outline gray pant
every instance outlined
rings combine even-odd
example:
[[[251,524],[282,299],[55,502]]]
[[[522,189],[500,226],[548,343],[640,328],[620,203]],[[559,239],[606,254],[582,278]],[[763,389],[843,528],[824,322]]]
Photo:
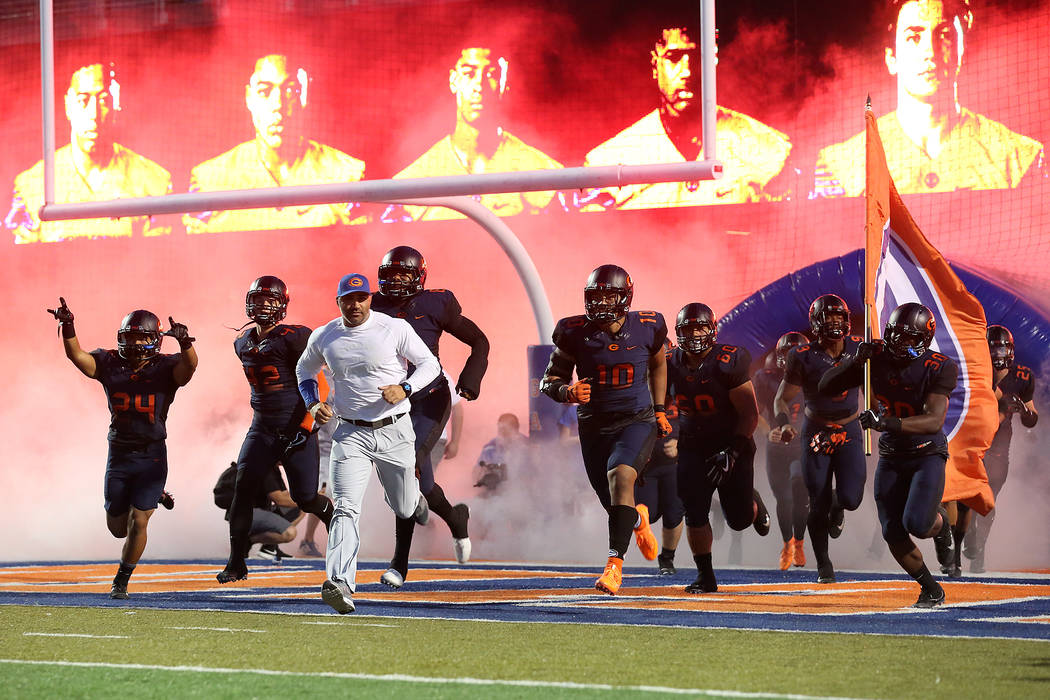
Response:
[[[326,578],[343,580],[353,593],[356,589],[357,560],[360,547],[359,523],[363,498],[374,466],[385,493],[385,500],[398,517],[408,518],[413,515],[420,497],[419,484],[414,468],[415,460],[414,432],[407,414],[394,423],[377,429],[358,426],[340,420],[333,437],[330,469],[331,473],[332,498],[335,508],[329,529],[326,558]]]

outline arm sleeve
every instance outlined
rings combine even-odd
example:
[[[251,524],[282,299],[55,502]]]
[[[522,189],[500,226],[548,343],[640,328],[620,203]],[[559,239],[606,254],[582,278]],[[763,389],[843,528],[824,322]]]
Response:
[[[785,371],[783,380],[788,383],[798,386],[803,386],[805,381],[803,380],[801,362],[798,355],[798,350],[793,348],[788,352]]]
[[[480,385],[488,365],[489,342],[486,336],[474,322],[462,315],[458,315],[445,327],[446,331],[462,342],[470,346],[471,351],[459,376],[456,389],[467,389],[476,399],[480,394]]]
[[[299,390],[307,406],[320,401],[319,386],[316,377],[323,364],[324,360],[320,351],[319,338],[321,329],[317,329],[310,336],[305,348],[300,356],[296,366],[296,374]]]
[[[1034,394],[1034,375],[1030,369],[1026,367],[1027,375],[1028,379],[1023,383],[1021,391],[1019,393],[1019,397],[1026,403],[1033,400]]]
[[[937,393],[950,396],[957,383],[958,375],[958,365],[952,360],[948,359],[942,365],[940,370],[934,378],[928,393]]]
[[[407,380],[414,391],[421,389],[437,378],[441,370],[438,360],[407,322],[396,318],[400,327],[398,354],[414,366],[414,370]]]
[[[863,381],[863,363],[855,363],[851,357],[835,365],[825,372],[818,385],[819,393],[829,396],[837,395],[855,386],[859,386]]]

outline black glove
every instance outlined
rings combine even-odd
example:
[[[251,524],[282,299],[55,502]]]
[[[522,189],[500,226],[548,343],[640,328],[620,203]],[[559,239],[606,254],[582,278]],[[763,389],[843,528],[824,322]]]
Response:
[[[831,455],[835,453],[839,447],[849,443],[848,435],[844,427],[838,424],[830,424],[816,433],[815,433],[810,442],[810,447],[813,452],[819,454]]]
[[[881,412],[877,413],[870,409],[861,413],[858,419],[861,427],[865,429],[873,429],[880,432],[893,431],[900,431],[901,427],[900,418],[889,416]]]
[[[173,337],[179,343],[180,349],[185,350],[189,348],[196,339],[190,336],[186,325],[180,323],[174,322],[171,316],[169,316],[169,330],[162,335]]]
[[[707,470],[706,476],[710,483],[717,487],[722,483],[732,470],[735,465],[736,460],[736,456],[734,452],[731,448],[727,448],[708,458],[705,463]]]
[[[876,352],[878,346],[876,341],[871,342],[861,342],[857,347],[855,355],[855,362],[863,362],[871,358]]]
[[[1024,415],[1028,413],[1028,410],[1023,400],[1017,394],[1011,394],[1005,397],[1006,411],[1008,413],[1017,413]]]
[[[306,443],[310,436],[319,431],[320,425],[315,422],[314,427],[310,430],[300,427],[288,439],[288,443],[284,451],[285,456],[292,452]]]
[[[60,296],[60,306],[56,309],[47,309],[48,313],[52,314],[59,323],[59,327],[62,334],[63,338],[70,338],[75,337],[74,324],[74,315],[68,307],[64,298]]]

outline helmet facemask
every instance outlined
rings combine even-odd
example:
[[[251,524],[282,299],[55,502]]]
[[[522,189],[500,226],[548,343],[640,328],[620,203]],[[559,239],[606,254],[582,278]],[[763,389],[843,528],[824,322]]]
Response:
[[[418,268],[404,265],[400,263],[392,263],[379,266],[378,277],[379,291],[386,296],[404,298],[415,296],[423,291],[423,281],[421,273]],[[408,274],[408,280],[399,280],[394,277]]]
[[[262,289],[248,292],[246,303],[246,315],[261,326],[266,327],[275,325],[285,318],[287,309],[287,298],[270,290]],[[269,301],[274,303],[265,303]]]
[[[585,289],[585,306],[586,316],[590,321],[605,322],[614,321],[625,315],[629,311],[630,297],[627,290],[621,288],[603,287],[589,288]]]
[[[700,319],[691,319],[683,323],[676,325],[677,343],[686,353],[697,354],[702,354],[711,349],[715,343],[718,335],[717,328],[707,321]]]

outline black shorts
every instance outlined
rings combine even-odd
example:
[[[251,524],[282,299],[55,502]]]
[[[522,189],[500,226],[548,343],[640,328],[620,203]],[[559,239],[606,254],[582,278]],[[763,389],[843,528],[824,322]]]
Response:
[[[144,511],[155,509],[164,489],[167,473],[166,442],[156,441],[140,447],[131,447],[110,442],[108,455],[104,489],[105,509],[108,514],[117,517],[128,513],[131,507]]]
[[[657,437],[657,429],[651,408],[635,414],[600,414],[579,420],[579,429],[581,449],[589,481],[603,506],[608,510],[611,506],[611,498],[608,480],[608,472],[622,464],[633,466],[637,472],[648,461]]]

